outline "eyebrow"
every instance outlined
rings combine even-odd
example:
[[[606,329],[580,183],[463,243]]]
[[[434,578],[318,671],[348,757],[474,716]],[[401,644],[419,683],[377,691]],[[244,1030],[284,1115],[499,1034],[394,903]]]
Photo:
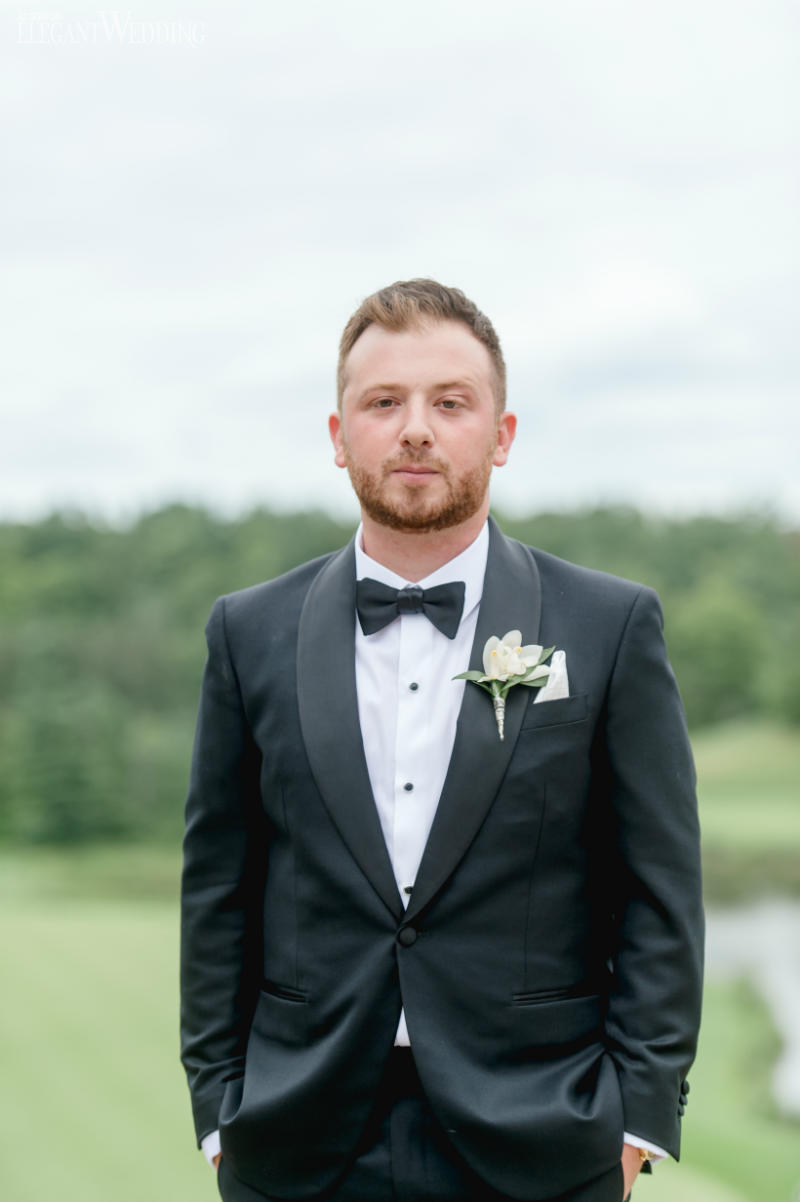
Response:
[[[476,386],[474,381],[468,378],[436,383],[432,386],[432,391],[439,392],[454,389],[462,389],[473,390]],[[364,389],[361,396],[365,396],[374,392],[384,392],[403,391],[406,387],[398,383],[376,383]]]

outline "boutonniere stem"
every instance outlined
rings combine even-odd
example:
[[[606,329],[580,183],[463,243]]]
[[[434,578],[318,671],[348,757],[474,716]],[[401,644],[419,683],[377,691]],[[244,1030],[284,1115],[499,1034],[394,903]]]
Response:
[[[544,649],[539,645],[522,645],[521,631],[514,630],[507,633],[502,639],[492,635],[486,642],[483,652],[483,673],[471,669],[452,678],[463,679],[479,686],[491,695],[500,740],[504,741],[504,728],[506,697],[511,688],[518,685],[534,688],[542,687],[547,681],[551,669],[545,663],[556,647]]]

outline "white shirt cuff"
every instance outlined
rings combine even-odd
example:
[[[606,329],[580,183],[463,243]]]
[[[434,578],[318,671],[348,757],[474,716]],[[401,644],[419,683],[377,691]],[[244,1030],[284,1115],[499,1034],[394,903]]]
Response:
[[[201,1149],[211,1167],[214,1167],[214,1157],[218,1155],[221,1151],[220,1135],[219,1130],[215,1130],[204,1137],[201,1143]]]
[[[656,1162],[667,1158],[668,1153],[658,1146],[650,1142],[628,1132],[624,1132],[623,1139],[624,1142],[635,1147],[644,1149],[651,1154],[652,1161]]]

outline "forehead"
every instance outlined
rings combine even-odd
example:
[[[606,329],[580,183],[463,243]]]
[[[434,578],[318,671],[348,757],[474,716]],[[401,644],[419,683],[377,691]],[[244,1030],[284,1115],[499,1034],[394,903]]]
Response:
[[[345,360],[344,387],[346,392],[355,389],[361,391],[374,385],[402,384],[406,385],[443,383],[461,379],[469,380],[477,386],[491,388],[492,362],[488,350],[463,323],[454,321],[438,321],[399,331],[390,331],[376,324],[370,325],[358,339]]]

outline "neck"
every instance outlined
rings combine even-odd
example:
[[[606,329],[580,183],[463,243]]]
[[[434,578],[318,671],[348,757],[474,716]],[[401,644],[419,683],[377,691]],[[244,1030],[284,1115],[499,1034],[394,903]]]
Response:
[[[467,548],[479,534],[488,516],[489,500],[488,496],[479,511],[466,521],[446,530],[405,532],[394,530],[376,523],[362,511],[363,550],[374,560],[412,583],[421,580],[453,559]]]

